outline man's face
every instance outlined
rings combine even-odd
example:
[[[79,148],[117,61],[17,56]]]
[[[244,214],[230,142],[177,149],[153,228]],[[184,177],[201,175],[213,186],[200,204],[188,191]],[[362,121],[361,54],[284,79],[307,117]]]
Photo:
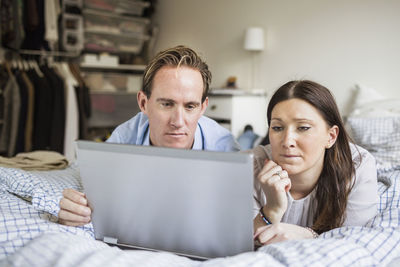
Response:
[[[203,82],[202,77],[199,71],[185,66],[178,67],[166,66],[158,70],[154,77],[152,91],[149,99],[141,90],[138,94],[138,101],[141,111],[148,116],[149,120],[150,137],[150,141],[154,146],[158,146],[190,149],[193,144],[198,121],[205,111],[208,104],[208,97],[203,103],[201,102],[203,91]]]

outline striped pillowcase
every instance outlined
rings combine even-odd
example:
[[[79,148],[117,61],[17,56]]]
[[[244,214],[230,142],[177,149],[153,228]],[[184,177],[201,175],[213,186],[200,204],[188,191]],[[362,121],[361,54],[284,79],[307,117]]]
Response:
[[[347,128],[355,143],[368,150],[376,159],[378,172],[388,171],[398,169],[400,169],[400,116],[394,116],[392,117],[379,117],[373,118],[353,117],[349,117],[347,121]]]

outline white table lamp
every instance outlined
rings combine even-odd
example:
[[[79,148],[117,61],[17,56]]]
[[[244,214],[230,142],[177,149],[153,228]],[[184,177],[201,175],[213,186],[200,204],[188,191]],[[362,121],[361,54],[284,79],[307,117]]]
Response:
[[[244,49],[252,52],[252,74],[251,85],[251,89],[254,89],[255,71],[255,52],[259,52],[264,50],[264,32],[263,28],[259,27],[250,27],[246,29],[246,30],[244,42]]]

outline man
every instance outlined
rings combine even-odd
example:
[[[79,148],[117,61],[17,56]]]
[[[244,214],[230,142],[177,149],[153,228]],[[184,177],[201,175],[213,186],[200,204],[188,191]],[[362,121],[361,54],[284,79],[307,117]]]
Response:
[[[138,92],[137,99],[141,112],[131,119],[117,127],[107,142],[159,146],[177,148],[219,151],[238,151],[239,147],[231,133],[211,119],[203,116],[208,104],[208,93],[211,80],[211,74],[206,63],[191,49],[183,46],[178,46],[158,53],[154,59],[146,67],[143,78],[143,89]],[[83,225],[89,222],[91,211],[87,204],[87,200],[84,194],[71,189],[66,189],[60,202],[59,223],[74,226]]]

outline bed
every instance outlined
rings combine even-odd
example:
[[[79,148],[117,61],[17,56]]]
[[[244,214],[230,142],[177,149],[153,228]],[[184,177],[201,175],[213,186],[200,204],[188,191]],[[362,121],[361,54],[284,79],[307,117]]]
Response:
[[[378,214],[363,227],[341,227],[322,234],[316,239],[283,242],[261,247],[257,251],[244,253],[229,257],[212,259],[204,262],[193,260],[170,253],[133,250],[121,250],[116,247],[111,247],[94,239],[92,224],[81,227],[68,227],[57,223],[58,204],[64,188],[83,190],[76,163],[63,170],[49,171],[25,171],[18,169],[0,167],[0,266],[129,266],[133,265],[144,266],[267,266],[391,266],[400,266],[400,109],[400,102],[391,100],[385,103],[369,105],[355,109],[347,119],[347,126],[353,137],[354,142],[369,150],[377,159],[379,193]]]

